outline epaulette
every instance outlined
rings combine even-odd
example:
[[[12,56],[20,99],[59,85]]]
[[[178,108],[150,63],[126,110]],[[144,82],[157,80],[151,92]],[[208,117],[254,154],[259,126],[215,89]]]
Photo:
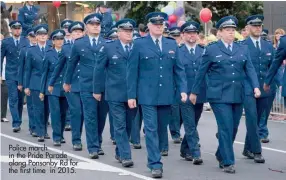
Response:
[[[109,43],[114,42],[114,40],[113,40],[108,40],[104,42]]]
[[[200,44],[197,44],[198,47],[204,48],[206,47]]]
[[[146,38],[148,36],[142,36],[140,37],[139,37],[135,39],[132,40],[135,41],[137,40]]]
[[[167,36],[165,38],[173,40],[175,40],[173,37]]]
[[[78,37],[75,41],[82,39],[86,36],[86,35],[79,38]]]
[[[208,44],[207,46],[213,45],[217,43],[217,41],[213,41],[209,43]]]
[[[242,44],[246,41],[244,40],[237,40],[239,41],[234,41],[235,43]]]
[[[183,43],[179,44],[178,45],[179,48],[184,47],[185,44]]]

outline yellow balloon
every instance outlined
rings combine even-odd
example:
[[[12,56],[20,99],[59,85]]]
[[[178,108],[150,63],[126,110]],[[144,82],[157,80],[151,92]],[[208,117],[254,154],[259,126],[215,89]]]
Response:
[[[161,12],[165,12],[165,7],[161,9]]]
[[[172,1],[167,4],[171,6],[172,6],[175,10],[177,6],[176,2]]]
[[[243,37],[239,32],[235,31],[235,38],[237,38],[239,40],[243,40],[244,38]]]

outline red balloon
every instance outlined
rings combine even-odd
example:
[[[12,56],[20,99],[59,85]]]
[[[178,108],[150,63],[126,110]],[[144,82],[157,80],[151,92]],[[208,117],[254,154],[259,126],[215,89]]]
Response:
[[[206,8],[203,8],[200,12],[199,17],[200,15],[201,22],[202,20],[205,24],[206,23],[211,20],[212,16],[212,11],[211,13],[210,9]]]
[[[53,1],[53,6],[57,8],[59,8],[61,4],[61,1]]]
[[[168,19],[169,23],[175,23],[177,20],[177,16],[173,14],[169,16]]]

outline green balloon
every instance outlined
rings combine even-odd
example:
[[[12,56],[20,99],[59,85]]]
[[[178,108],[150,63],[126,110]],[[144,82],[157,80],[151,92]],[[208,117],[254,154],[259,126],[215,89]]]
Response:
[[[114,14],[112,14],[112,20],[115,21],[116,19],[116,15]]]

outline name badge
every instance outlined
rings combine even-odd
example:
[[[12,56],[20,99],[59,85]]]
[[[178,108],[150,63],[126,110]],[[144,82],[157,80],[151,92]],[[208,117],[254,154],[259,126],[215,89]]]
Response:
[[[221,55],[217,55],[216,58],[221,57],[223,56]]]
[[[117,55],[113,55],[112,58],[113,59],[118,59]]]

